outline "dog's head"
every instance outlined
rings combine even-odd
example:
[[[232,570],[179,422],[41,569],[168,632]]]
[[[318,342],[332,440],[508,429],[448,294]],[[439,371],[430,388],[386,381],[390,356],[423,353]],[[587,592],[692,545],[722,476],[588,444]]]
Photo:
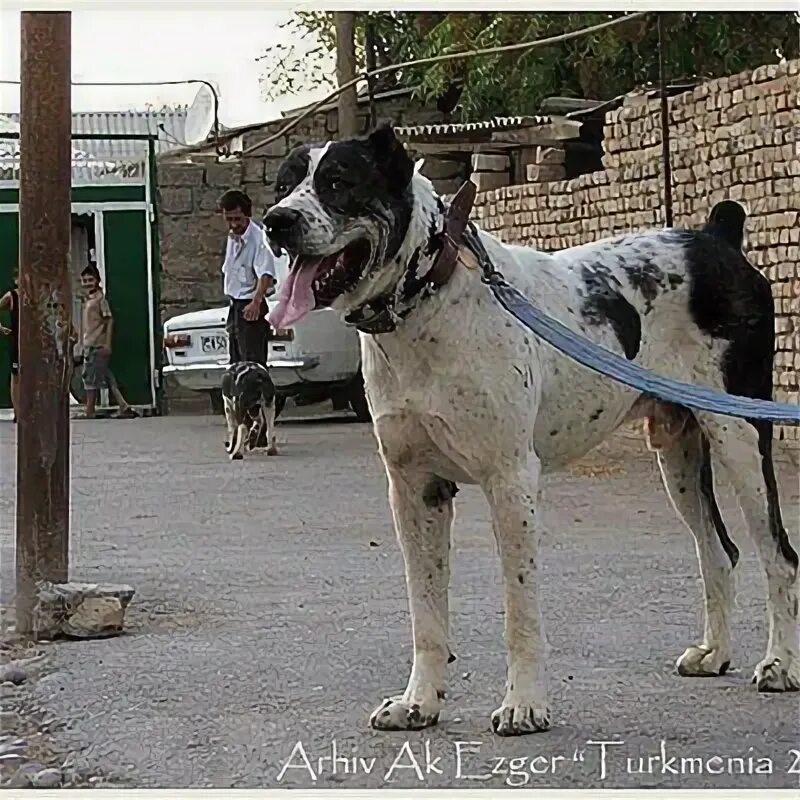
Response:
[[[229,434],[227,449],[228,454],[233,457],[239,454],[250,445],[253,435],[257,433],[262,420],[263,404],[274,399],[274,387],[267,369],[255,362],[239,362],[231,366],[223,376],[221,387],[224,407]]]
[[[331,307],[345,313],[392,287],[403,275],[408,259],[402,252],[412,218],[416,213],[412,180],[420,180],[430,188],[430,182],[415,173],[413,162],[391,127],[385,126],[365,137],[332,142],[316,147],[304,145],[292,151],[281,166],[276,179],[277,203],[265,214],[264,225],[272,246],[287,251],[292,259],[291,272],[284,282],[278,304],[269,317],[275,327],[289,327],[315,308]]]

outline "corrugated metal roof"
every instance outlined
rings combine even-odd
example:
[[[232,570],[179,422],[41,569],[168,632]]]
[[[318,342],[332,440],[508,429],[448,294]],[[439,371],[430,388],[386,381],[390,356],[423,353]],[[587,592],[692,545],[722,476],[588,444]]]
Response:
[[[141,179],[142,170],[134,163],[126,163],[99,157],[94,153],[73,144],[71,152],[72,159],[72,182],[89,182],[107,180],[112,176],[116,179],[128,177]],[[20,139],[0,139],[0,180],[19,180],[20,152]],[[19,134],[20,129],[17,115],[0,115],[0,132]],[[91,145],[91,141],[85,143]]]
[[[408,139],[438,136],[456,136],[461,134],[485,132],[490,133],[502,130],[510,130],[547,125],[553,121],[550,116],[516,116],[514,117],[496,117],[490,120],[476,122],[444,124],[434,124],[414,126],[403,126],[395,127],[396,134],[402,138]]]
[[[184,146],[184,135],[187,107],[179,107],[175,109],[152,111],[100,112],[76,112],[72,114],[72,133],[77,134],[151,134],[159,136],[154,146],[157,154]],[[83,149],[89,149],[96,158],[105,161],[138,161],[146,158],[147,148],[147,141],[101,140],[77,140]],[[6,117],[18,125],[20,114],[7,114]]]

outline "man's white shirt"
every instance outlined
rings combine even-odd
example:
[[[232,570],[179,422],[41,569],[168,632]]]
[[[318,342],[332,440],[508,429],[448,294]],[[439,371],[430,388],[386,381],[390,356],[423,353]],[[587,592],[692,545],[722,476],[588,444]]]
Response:
[[[265,230],[251,220],[241,238],[230,232],[227,241],[225,258],[222,268],[225,295],[237,300],[249,300],[254,297],[258,279],[265,275],[276,276],[273,254],[268,244]]]

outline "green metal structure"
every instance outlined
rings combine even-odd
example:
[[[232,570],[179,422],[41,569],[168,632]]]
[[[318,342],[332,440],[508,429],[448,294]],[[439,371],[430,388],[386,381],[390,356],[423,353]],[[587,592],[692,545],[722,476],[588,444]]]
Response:
[[[75,289],[79,286],[79,277],[92,249],[114,317],[114,330],[111,366],[123,393],[131,404],[150,414],[161,414],[163,397],[161,374],[162,339],[159,309],[159,256],[155,136],[146,134],[81,134],[72,140],[110,139],[141,140],[147,142],[147,158],[144,164],[129,164],[123,169],[107,164],[95,175],[97,164],[73,169],[72,201],[73,243],[72,269]],[[0,179],[0,291],[4,292],[13,286],[18,271],[19,249],[19,189],[17,176],[8,177],[7,169],[2,172],[8,179]],[[10,408],[10,355],[8,343],[0,341],[0,408]],[[74,321],[78,325],[79,299],[76,291],[73,311]],[[73,382],[75,400],[80,402],[80,380]],[[0,133],[0,141],[19,138],[15,133]]]

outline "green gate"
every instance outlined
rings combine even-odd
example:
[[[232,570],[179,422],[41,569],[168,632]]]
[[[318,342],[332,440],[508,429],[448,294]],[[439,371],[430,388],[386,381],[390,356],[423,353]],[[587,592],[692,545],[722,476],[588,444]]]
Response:
[[[162,349],[158,291],[160,266],[156,198],[155,137],[146,135],[73,135],[73,140],[112,139],[147,140],[149,156],[144,164],[128,165],[124,174],[117,174],[106,165],[98,179],[83,166],[73,171],[72,202],[72,268],[74,290],[80,286],[79,274],[88,262],[92,249],[114,317],[111,367],[126,399],[145,413],[162,413],[161,362]],[[18,269],[19,247],[18,181],[15,177],[0,181],[0,291],[4,292],[13,285]],[[0,408],[10,408],[10,354],[8,343],[0,341]],[[83,400],[80,380],[73,380],[73,403]],[[79,325],[79,298],[75,291],[73,309],[74,324]],[[16,138],[11,134],[0,133],[0,141]],[[101,408],[106,394],[101,392]]]

